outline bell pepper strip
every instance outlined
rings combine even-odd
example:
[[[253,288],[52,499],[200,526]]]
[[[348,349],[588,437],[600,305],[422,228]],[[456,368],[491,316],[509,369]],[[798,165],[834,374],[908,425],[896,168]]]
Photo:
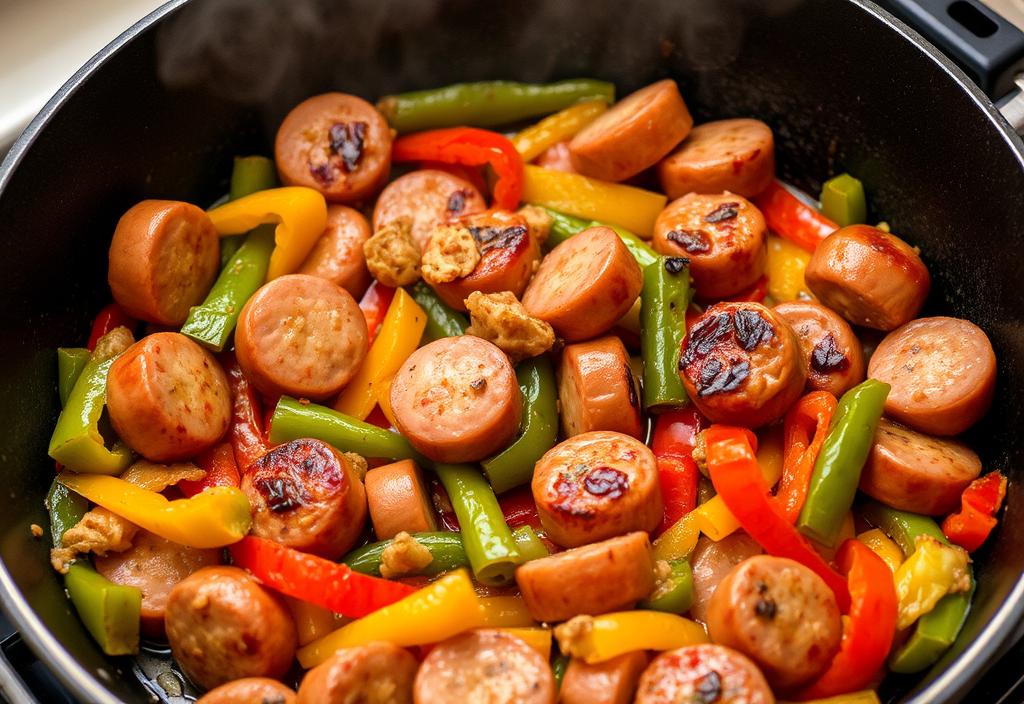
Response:
[[[905,559],[916,550],[916,538],[921,535],[927,535],[942,541],[946,540],[935,521],[929,517],[905,511],[897,510],[875,501],[867,501],[858,508],[859,513],[870,524],[879,529],[893,540],[899,547]]]
[[[703,626],[691,620],[674,614],[645,610],[636,610],[610,613],[598,616],[577,616],[553,629],[561,652],[574,657],[583,659],[588,664],[603,662],[622,654],[638,650],[671,650],[682,647],[710,642]]]
[[[816,698],[812,700],[802,700],[800,704],[882,704],[875,690],[870,689],[831,697],[821,698]],[[787,700],[777,700],[778,704],[794,704]]]
[[[683,408],[667,411],[656,416],[651,442],[651,448],[654,454],[659,457],[665,456],[690,457],[696,442],[697,436],[707,425],[706,419],[691,405]]]
[[[129,315],[116,303],[111,303],[101,309],[94,320],[86,348],[91,351],[95,350],[98,340],[117,327],[124,327],[133,333],[138,321]]]
[[[499,133],[468,127],[454,127],[421,132],[396,139],[392,147],[392,160],[396,163],[402,163],[429,160],[473,166],[489,164],[498,177],[493,189],[494,207],[513,211],[520,203],[523,187],[523,159],[510,141]]]
[[[686,515],[696,508],[698,470],[696,464],[690,457],[656,456],[659,481],[663,502],[663,515],[661,524],[657,531],[659,535],[668,530]]]
[[[890,389],[889,384],[873,379],[868,379],[845,393],[836,406],[827,436],[816,459],[807,491],[807,495],[796,524],[801,533],[826,546],[836,546],[839,529],[844,517],[853,504],[863,467],[872,446],[877,425],[882,414],[885,401]]]
[[[947,517],[942,524],[942,531],[951,542],[971,552],[981,547],[997,523],[996,515],[1006,495],[1007,479],[997,470],[973,481],[963,493],[961,500],[961,511]]]
[[[176,486],[187,498],[196,495],[208,488],[217,486],[238,487],[240,483],[240,473],[235,459],[234,448],[230,442],[222,442],[197,456],[196,464],[207,473],[202,479],[196,481],[186,480],[180,481]]]
[[[771,234],[767,239],[767,295],[779,303],[812,298],[805,282],[804,275],[811,253],[790,241]]]
[[[567,669],[571,660],[570,657],[562,653],[558,653],[551,661],[551,665],[552,673],[554,677],[556,686],[556,690],[560,691],[561,686]]]
[[[433,576],[469,565],[460,534],[453,532],[427,532],[411,534],[413,538],[430,552],[432,559],[418,574]],[[389,539],[363,546],[347,554],[341,561],[357,572],[377,577],[381,576],[380,569],[384,550],[394,541]]]
[[[664,560],[668,561],[688,558],[695,547],[701,531],[698,525],[698,517],[696,511],[692,511],[681,518],[654,540],[652,554],[655,560]]]
[[[390,392],[394,380],[394,376],[382,380],[377,384],[375,393],[377,402],[377,408],[367,419],[368,422],[384,429],[397,428],[397,422],[391,405]],[[375,418],[378,413],[383,419]]]
[[[197,548],[213,548],[226,546],[238,541],[247,533],[251,524],[250,505],[244,493],[233,487],[212,487],[190,498],[169,500],[161,494],[143,489],[116,477],[92,474],[78,474],[63,471],[57,478],[62,485],[127,520],[170,541]]]
[[[424,336],[425,340],[432,341],[446,337],[456,337],[464,334],[469,325],[465,315],[453,309],[440,299],[430,286],[423,281],[419,281],[411,287],[411,294],[416,303],[427,313],[427,321]]]
[[[824,216],[815,209],[807,205],[791,193],[779,181],[774,181],[753,200],[764,216],[769,229],[776,234],[796,244],[809,252],[813,252],[821,241],[837,229],[838,225]]]
[[[558,111],[580,101],[595,100],[611,103],[614,99],[614,87],[611,83],[589,79],[571,79],[547,84],[533,84],[503,81],[491,81],[455,84],[443,87],[385,96],[378,101],[377,107],[396,131],[403,133],[460,125],[470,125],[480,127],[495,127]]]
[[[857,535],[856,539],[869,548],[884,561],[894,574],[903,561],[903,554],[898,545],[880,530],[876,528],[872,528]]]
[[[401,365],[418,346],[426,324],[426,314],[404,289],[397,289],[376,337],[355,376],[350,380],[333,405],[336,410],[360,420],[365,420],[377,403],[376,386],[395,375]]]
[[[538,510],[530,486],[525,486],[506,493],[500,497],[499,502],[505,522],[513,529],[528,525],[536,530],[541,528]]]
[[[267,453],[270,449],[263,427],[261,402],[255,389],[251,384],[232,352],[222,355],[221,361],[227,375],[232,401],[232,418],[228,436],[234,452],[236,466],[241,473],[258,459]]]
[[[311,188],[295,186],[265,189],[212,209],[208,213],[219,235],[235,235],[244,233],[264,224],[275,224],[275,246],[270,258],[266,277],[268,281],[297,270],[325,229],[327,222],[327,211],[326,202],[322,194]]]
[[[768,293],[768,281],[767,276],[763,276],[749,287],[741,291],[726,299],[731,302],[755,302],[759,303],[764,301]]]
[[[547,248],[551,249],[584,230],[593,227],[609,227],[616,232],[642,269],[657,261],[660,256],[649,244],[639,237],[621,226],[582,218],[566,214],[550,208],[542,208],[551,217],[552,223],[548,238],[545,244]]]
[[[524,178],[522,196],[525,202],[551,209],[580,218],[618,225],[644,238],[652,237],[654,222],[668,200],[665,195],[627,185],[602,181],[577,174],[566,173],[528,164],[524,168]]]
[[[298,645],[303,646],[326,635],[336,629],[339,625],[339,617],[329,610],[306,601],[285,596],[283,598],[290,612],[296,628]]]
[[[639,608],[676,614],[682,614],[689,610],[693,603],[695,595],[693,577],[690,563],[685,559],[678,559],[667,562],[668,572],[657,584],[654,591],[645,599],[638,604]]]
[[[686,328],[685,315],[692,294],[688,259],[675,257],[661,257],[644,269],[641,296],[641,352],[643,360],[643,406],[650,412],[682,406],[689,402],[679,371],[679,359]]]
[[[522,397],[523,411],[519,435],[510,445],[498,454],[481,462],[482,469],[495,492],[499,494],[530,482],[535,464],[556,442],[558,430],[557,391],[554,372],[549,358],[543,355],[522,360],[516,367],[516,374]]]
[[[361,298],[359,305],[364,315],[368,331],[368,343],[372,345],[391,306],[395,293],[395,289],[374,280]]]
[[[521,596],[494,596],[478,598],[483,618],[482,626],[489,627],[518,628],[532,627],[536,625],[526,605]]]
[[[353,647],[375,641],[387,641],[403,647],[439,642],[464,631],[484,626],[484,617],[472,583],[466,571],[461,570],[448,574],[394,603],[346,625],[322,638],[298,650],[297,655],[300,664],[305,668],[313,668],[342,648]]]
[[[549,628],[537,627],[502,627],[495,630],[510,634],[522,640],[539,654],[546,660],[550,659],[552,647],[552,630]]]
[[[837,402],[836,398],[828,391],[814,391],[801,398],[786,414],[784,422],[784,462],[783,473],[775,496],[782,513],[790,523],[795,523],[805,502],[815,464],[826,439]]]
[[[850,605],[850,594],[844,579],[832,569],[803,536],[777,511],[748,440],[742,429],[723,425],[712,425],[706,432],[708,469],[718,495],[748,534],[771,555],[794,559],[820,576],[833,592],[842,613],[848,613]]]
[[[516,134],[512,139],[513,144],[526,163],[532,161],[551,146],[570,139],[591,122],[608,109],[607,100],[590,100],[575,104],[547,117]]]
[[[840,650],[825,673],[800,694],[800,698],[817,698],[838,695],[869,687],[884,665],[895,635],[897,618],[897,597],[888,565],[867,546],[856,540],[846,540],[836,556],[839,568],[847,577],[851,598],[849,617],[845,622]]]
[[[232,202],[256,192],[272,188],[276,185],[277,179],[274,161],[266,157],[256,155],[234,158],[232,171],[230,179],[229,198]]]
[[[58,394],[62,408],[66,403],[74,386],[91,356],[90,350],[83,348],[57,348],[58,374]]]
[[[864,188],[861,181],[847,173],[843,173],[828,180],[823,185],[820,197],[822,215],[833,221],[840,227],[867,222],[867,206]]]
[[[918,535],[915,541],[916,549],[902,564],[894,575],[899,602],[898,627],[902,630],[908,628],[922,615],[932,610],[941,598],[948,594],[964,592],[971,590],[971,579],[968,569],[969,558],[965,549],[952,545],[928,535]]]
[[[546,545],[539,537],[532,527],[527,524],[513,530],[512,535],[519,552],[520,558],[518,564],[524,564],[527,562],[549,556],[551,554]]]

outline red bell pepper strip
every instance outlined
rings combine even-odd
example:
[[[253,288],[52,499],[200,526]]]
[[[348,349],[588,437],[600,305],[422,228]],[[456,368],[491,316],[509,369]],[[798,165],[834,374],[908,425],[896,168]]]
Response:
[[[697,435],[707,426],[707,420],[691,405],[683,408],[667,411],[656,416],[656,420],[652,436],[651,448],[656,456],[664,456],[689,457],[695,444]]]
[[[386,430],[390,429],[392,426],[390,421],[379,406],[374,406],[373,410],[370,413],[365,420],[369,423]]]
[[[963,493],[961,500],[962,507],[960,512],[948,516],[942,523],[942,531],[950,541],[970,552],[977,550],[985,541],[997,523],[996,515],[1005,497],[1007,484],[1007,478],[996,470],[972,482]]]
[[[750,287],[726,299],[731,302],[761,302],[766,298],[768,290],[768,280],[767,276],[763,276]]]
[[[859,540],[846,540],[841,546],[836,558],[840,569],[847,574],[851,600],[849,617],[845,623],[840,652],[834,658],[828,670],[816,681],[798,695],[798,699],[817,699],[835,696],[869,687],[885,663],[896,631],[898,601],[891,570],[879,556]]]
[[[133,332],[137,324],[137,320],[130,316],[116,303],[111,303],[100,310],[93,323],[87,345],[90,351],[94,350],[99,339],[106,334],[117,327],[124,326]]]
[[[247,569],[266,586],[284,594],[322,607],[347,617],[359,618],[402,599],[416,591],[415,587],[355,572],[348,566],[283,546],[273,541],[252,536],[248,536],[228,548],[235,565]]]
[[[510,141],[499,133],[475,128],[458,127],[426,131],[401,137],[392,144],[392,161],[399,163],[414,161],[437,161],[472,166],[490,164],[498,178],[494,188],[494,207],[513,211],[520,203],[523,184],[523,164],[521,156]]]
[[[652,450],[657,459],[659,478],[664,507],[663,519],[657,533],[663,532],[696,507],[697,493],[698,469],[691,455],[698,434],[706,423],[705,419],[691,406],[682,409],[668,411],[657,416],[651,441]]]
[[[828,391],[816,391],[802,397],[787,413],[784,423],[784,456],[783,473],[776,494],[776,501],[781,512],[791,524],[795,523],[805,502],[815,463],[823,445],[837,404],[836,398]]]
[[[541,527],[538,511],[530,487],[527,485],[505,493],[498,499],[505,521],[509,527],[514,529],[525,525],[529,525],[536,529]]]
[[[793,559],[819,575],[833,591],[841,611],[846,614],[850,607],[850,595],[845,579],[834,571],[803,536],[779,513],[774,500],[769,494],[769,488],[762,475],[748,437],[747,429],[722,425],[713,425],[705,432],[708,469],[715,489],[745,531],[771,555]]]
[[[222,362],[227,374],[232,397],[232,420],[229,432],[229,438],[234,451],[235,459],[238,470],[242,473],[251,464],[269,451],[270,445],[264,432],[260,402],[257,394],[232,353],[225,353],[222,357]]]
[[[361,299],[359,305],[365,317],[368,331],[368,343],[371,344],[377,335],[395,294],[395,289],[381,284],[374,280]]]
[[[821,241],[837,229],[838,225],[825,217],[815,209],[802,202],[777,181],[773,181],[764,191],[754,198],[754,202],[764,215],[768,228],[776,234],[793,242],[804,249],[813,252]]]
[[[199,455],[196,459],[196,464],[202,469],[206,471],[206,476],[196,481],[185,480],[178,483],[178,487],[187,498],[200,493],[206,488],[218,486],[227,486],[238,487],[240,483],[240,477],[234,453],[234,449],[230,442],[223,442]]]

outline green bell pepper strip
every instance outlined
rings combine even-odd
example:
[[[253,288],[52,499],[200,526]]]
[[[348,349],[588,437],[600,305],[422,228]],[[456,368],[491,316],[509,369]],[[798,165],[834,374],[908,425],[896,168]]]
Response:
[[[906,558],[916,550],[916,538],[920,535],[930,536],[945,544],[950,544],[936,522],[931,517],[891,508],[875,501],[869,501],[859,508],[859,512],[870,524],[878,528],[897,543]]]
[[[466,465],[439,464],[434,468],[449,497],[452,507],[459,522],[464,548],[477,581],[488,586],[501,586],[513,582],[515,569],[522,559],[519,549],[506,523],[494,492],[481,473],[474,468]]]
[[[643,401],[645,409],[659,410],[685,405],[688,399],[678,367],[682,343],[686,333],[686,313],[691,297],[689,262],[684,258],[661,257],[645,268],[641,296],[641,348],[643,360]]]
[[[861,181],[848,174],[844,173],[826,181],[823,186],[820,199],[822,214],[842,227],[854,224],[859,224],[867,222],[867,211],[865,193]]]
[[[695,595],[692,571],[688,560],[682,559],[669,561],[671,572],[669,578],[659,585],[651,595],[640,602],[639,608],[659,611],[677,614],[681,614],[689,610],[693,603]]]
[[[556,443],[558,428],[557,391],[554,372],[550,361],[545,355],[524,360],[517,366],[516,373],[523,399],[523,418],[519,435],[515,441],[503,451],[481,463],[483,470],[495,492],[499,494],[529,482],[532,478],[535,463]]]
[[[417,574],[432,576],[470,565],[465,552],[460,534],[452,532],[424,532],[412,534],[413,538],[430,552],[433,560]],[[343,558],[342,562],[357,572],[378,577],[381,576],[380,569],[383,552],[394,540],[386,540],[366,545],[351,552]]]
[[[564,677],[570,661],[570,656],[559,652],[553,659],[551,663],[551,667],[556,685],[556,689],[560,690]]]
[[[427,321],[423,336],[426,341],[433,341],[439,339],[464,335],[469,323],[465,315],[453,309],[440,299],[430,286],[420,280],[409,291],[414,300],[427,313]]]
[[[524,564],[527,562],[549,556],[550,552],[545,544],[537,535],[533,528],[527,524],[514,530],[512,534],[514,540],[520,553],[520,560],[518,564]]]
[[[277,182],[275,164],[271,159],[261,156],[235,157],[230,182],[230,190],[225,200],[221,204],[244,197],[258,191],[275,187]],[[245,234],[222,237],[220,241],[221,269],[226,269],[245,239]]]
[[[659,254],[642,239],[633,233],[619,226],[593,221],[586,220],[572,216],[547,208],[542,208],[552,219],[552,226],[546,244],[547,248],[552,248],[580,232],[591,227],[608,227],[615,231],[641,267],[645,268],[659,259]]]
[[[115,584],[96,572],[85,558],[81,557],[71,564],[65,576],[65,587],[83,623],[104,652],[109,655],[127,655],[138,653],[142,595],[139,588]],[[47,497],[54,546],[60,546],[64,532],[76,524],[85,514],[89,506],[86,500],[55,481],[52,485]]]
[[[853,503],[862,470],[873,443],[875,432],[890,386],[877,380],[868,379],[844,394],[837,405],[828,433],[814,466],[805,503],[796,522],[800,532],[826,546],[834,546],[839,534],[843,520]]]
[[[91,357],[91,352],[85,348],[57,348],[58,372],[58,390],[61,406],[65,405],[70,394],[82,371]]]
[[[456,126],[494,127],[545,114],[552,113],[584,100],[602,99],[609,103],[614,101],[614,86],[610,83],[588,79],[575,79],[546,84],[531,84],[503,81],[492,81],[457,84],[439,88],[382,97],[376,105],[394,129],[401,133]]]

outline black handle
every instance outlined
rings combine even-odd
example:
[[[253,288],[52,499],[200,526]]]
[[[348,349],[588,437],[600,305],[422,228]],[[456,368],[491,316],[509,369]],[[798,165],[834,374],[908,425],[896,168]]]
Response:
[[[1024,33],[978,0],[875,0],[883,7],[911,26],[947,55],[995,101],[1015,90],[1014,76],[1024,70]]]

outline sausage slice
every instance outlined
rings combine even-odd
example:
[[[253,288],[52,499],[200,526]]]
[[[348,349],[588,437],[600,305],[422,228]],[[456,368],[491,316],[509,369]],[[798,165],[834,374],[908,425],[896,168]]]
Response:
[[[107,383],[107,405],[111,421],[117,434],[134,450],[153,462],[169,462],[190,458],[213,446],[227,431],[231,413],[231,398],[226,376],[215,358],[207,351],[185,336],[174,332],[151,334],[131,346],[111,366]]]
[[[716,299],[731,296],[752,286],[764,275],[767,258],[766,236],[767,232],[765,221],[759,209],[741,196],[727,192],[711,195],[689,194],[672,202],[661,212],[655,223],[652,245],[659,252],[668,256],[689,258],[690,272],[699,297],[706,299]]]
[[[486,204],[478,189],[466,180],[444,171],[429,169],[422,169],[400,176],[385,187],[378,198],[373,213],[373,228],[375,232],[396,221],[404,218],[411,221],[412,236],[421,250],[425,249],[436,226],[452,219],[485,210]]]
[[[936,435],[955,435],[961,433],[980,419],[989,408],[994,393],[996,374],[996,357],[988,337],[981,328],[967,320],[947,317],[931,317],[912,321],[893,331],[878,345],[869,365],[869,377],[889,383],[892,387],[886,400],[885,411],[888,416],[923,432]]]
[[[915,249],[896,236],[867,225],[851,225],[835,231],[818,245],[805,270],[805,282],[814,295],[853,324],[886,331],[894,329],[912,320],[921,309],[930,289],[930,274]]]
[[[689,613],[696,620],[702,623],[707,623],[709,605],[714,592],[724,578],[734,567],[750,557],[764,553],[762,547],[741,529],[718,541],[713,541],[705,536],[700,537],[690,558],[694,587],[694,600]]]
[[[577,134],[570,142],[570,153],[573,166],[581,174],[608,181],[622,181],[655,164],[687,136],[694,123],[674,80],[666,79],[644,87],[617,102]]]
[[[397,372],[391,387],[390,398],[397,428],[419,452],[438,462],[473,462],[488,456],[507,445],[517,434],[522,412],[521,394],[512,366],[504,353],[491,343],[473,336],[440,339],[420,348],[409,357]]]
[[[564,349],[559,370],[559,398],[563,431],[566,437],[597,430],[617,431],[636,438],[641,438],[642,422],[638,392],[627,352],[619,337],[609,336],[592,341],[570,345]]]
[[[296,694],[293,690],[280,682],[267,678],[252,677],[236,680],[222,685],[208,692],[198,700],[196,704],[296,704]]]
[[[573,174],[578,173],[573,165],[568,141],[563,141],[555,144],[548,148],[537,157],[533,163],[547,169]]]
[[[360,298],[369,286],[372,279],[366,265],[362,244],[372,235],[366,218],[358,211],[346,206],[331,204],[327,210],[327,227],[312,249],[297,273],[311,275],[326,279],[348,291],[353,297]]]
[[[220,266],[219,237],[209,216],[198,207],[181,201],[145,200],[130,208],[120,219],[114,233],[109,251],[108,281],[114,300],[132,316],[149,322],[176,327],[184,323],[191,307],[200,304],[211,288]]]
[[[418,666],[416,658],[407,650],[389,642],[372,642],[365,645],[342,649],[306,674],[298,690],[297,704],[413,704],[412,689]]]
[[[631,704],[640,677],[648,662],[648,657],[645,651],[632,651],[600,663],[589,664],[578,658],[572,658],[565,672],[560,690],[559,699],[560,704]]]
[[[576,235],[557,246],[545,257],[523,296],[522,301],[530,315],[548,322],[560,336],[569,341],[585,340],[606,332],[630,309],[639,295],[642,284],[642,273],[639,266],[615,232],[608,227],[592,227]]]
[[[865,364],[863,346],[848,323],[831,309],[810,301],[793,301],[775,305],[773,310],[791,326],[798,338],[805,365],[808,370],[807,388],[811,390],[825,390],[838,397],[865,379]]]
[[[555,543],[567,547],[575,547],[636,530],[652,531],[660,524],[663,508],[656,460],[652,451],[637,439],[612,431],[596,431],[576,435],[550,449],[536,464],[531,487],[542,525]]]
[[[392,138],[391,130],[384,118],[373,105],[353,95],[331,92],[309,98],[292,109],[281,123],[275,139],[275,159],[281,180],[286,185],[305,186],[319,190],[329,201],[345,203],[362,201],[371,196],[384,185],[390,169]]]
[[[393,539],[400,531],[411,533],[437,531],[437,521],[433,506],[420,470],[412,460],[404,460],[370,470],[365,476],[365,488],[371,521],[378,540]]]
[[[239,364],[257,389],[271,397],[284,394],[319,400],[338,393],[357,372],[368,350],[368,334],[365,317],[351,294],[327,280],[305,274],[294,274],[280,277],[264,285],[250,298],[241,311],[235,335],[236,354]]]
[[[679,198],[689,193],[713,194],[728,191],[750,198],[764,190],[773,180],[775,171],[774,142],[771,129],[760,120],[741,118],[709,122],[694,127],[679,147],[658,164],[658,174],[662,189],[670,199]]]
[[[717,704],[775,704],[775,698],[770,687],[756,665],[743,655],[726,647],[718,645],[701,644],[663,653],[657,657],[644,672],[639,683],[635,704],[678,704],[682,702],[713,702]]]
[[[416,676],[414,687],[414,700],[416,704],[464,704],[468,702],[485,702],[489,704],[554,704],[556,700],[556,688],[552,672],[547,662],[540,654],[521,639],[509,633],[495,630],[477,630],[458,635],[437,645],[424,660]]]
[[[752,428],[767,424],[781,417],[803,391],[806,380],[806,371],[797,336],[781,316],[756,302],[721,303],[710,306],[687,333],[682,346],[680,368],[687,393],[702,414],[714,422],[727,423]]]
[[[860,478],[860,490],[890,507],[930,515],[940,515],[953,512],[959,508],[961,494],[982,471],[981,459],[969,447],[955,440],[931,437],[903,427],[884,418],[879,421],[871,451]]]

